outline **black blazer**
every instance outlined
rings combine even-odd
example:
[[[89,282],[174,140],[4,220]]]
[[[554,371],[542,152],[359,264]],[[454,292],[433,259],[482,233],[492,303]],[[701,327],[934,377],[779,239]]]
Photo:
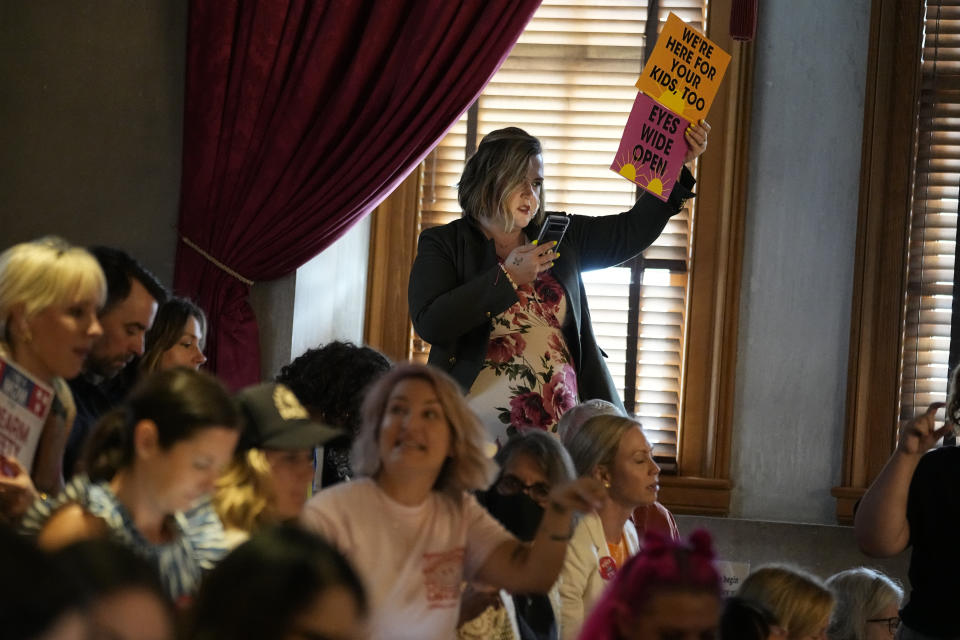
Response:
[[[487,238],[475,220],[464,217],[448,224],[423,231],[419,236],[418,251],[410,275],[408,293],[410,315],[417,333],[431,345],[429,363],[449,373],[467,393],[478,375],[486,356],[487,345],[492,328],[491,318],[510,308],[517,300],[514,289],[499,266],[493,240]],[[567,319],[562,329],[576,372],[580,401],[599,397],[623,407],[593,332],[581,272],[618,265],[639,254],[659,236],[671,216],[679,212],[685,200],[692,196],[693,178],[685,166],[667,202],[645,193],[629,211],[616,215],[597,217],[571,215],[568,229],[559,249],[560,255],[551,271],[565,291],[567,298]],[[535,238],[540,229],[531,225],[524,230],[529,239]]]

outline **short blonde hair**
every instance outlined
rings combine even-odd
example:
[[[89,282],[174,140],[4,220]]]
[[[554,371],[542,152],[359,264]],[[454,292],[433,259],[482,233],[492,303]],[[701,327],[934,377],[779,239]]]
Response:
[[[882,610],[892,605],[899,609],[904,593],[902,588],[897,583],[881,572],[865,567],[858,567],[837,573],[827,580],[826,584],[833,592],[836,598],[836,606],[832,615],[828,634],[831,640],[863,640],[866,636],[866,621],[879,615]]]
[[[786,629],[790,640],[798,640],[815,634],[820,631],[818,625],[826,625],[829,621],[834,603],[834,596],[824,583],[817,577],[801,569],[784,565],[768,565],[759,568],[748,576],[741,586],[737,595],[756,602],[766,607],[777,619],[778,624]]]
[[[575,431],[565,444],[574,464],[578,477],[588,476],[599,466],[609,466],[613,463],[622,437],[633,428],[642,427],[639,422],[622,415],[600,414],[589,419]]]
[[[271,467],[262,451],[256,448],[236,453],[232,462],[217,479],[212,501],[215,509],[225,527],[251,533],[277,521],[270,506],[275,503],[275,495],[271,478]]]
[[[49,236],[34,241],[17,244],[0,253],[0,338],[9,343],[11,339],[9,321],[14,308],[23,304],[26,317],[31,317],[54,304],[68,304],[82,298],[92,297],[97,301],[98,307],[103,305],[106,295],[106,280],[98,261],[85,249],[73,246],[59,237]]]
[[[361,408],[361,426],[352,450],[352,466],[357,476],[376,477],[382,466],[379,449],[379,438],[383,416],[392,390],[400,382],[407,379],[420,379],[432,385],[443,409],[451,431],[451,451],[432,488],[458,498],[466,491],[486,489],[492,481],[497,467],[485,453],[486,435],[482,424],[466,403],[456,382],[447,374],[428,365],[407,363],[399,365],[381,376],[368,392]]]

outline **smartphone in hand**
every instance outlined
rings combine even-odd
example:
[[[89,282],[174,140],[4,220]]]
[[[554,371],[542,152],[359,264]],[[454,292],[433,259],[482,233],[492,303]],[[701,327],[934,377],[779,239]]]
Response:
[[[556,251],[566,231],[569,224],[569,218],[562,215],[552,214],[547,216],[540,230],[536,243],[539,246],[543,246],[547,243],[555,241],[558,245],[553,249]]]

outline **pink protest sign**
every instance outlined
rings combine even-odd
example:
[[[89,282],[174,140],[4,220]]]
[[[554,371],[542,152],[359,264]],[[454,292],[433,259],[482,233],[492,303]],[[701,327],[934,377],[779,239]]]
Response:
[[[674,184],[681,170],[687,147],[683,134],[690,123],[643,93],[639,93],[627,122],[619,149],[610,168],[664,201],[668,199]]]

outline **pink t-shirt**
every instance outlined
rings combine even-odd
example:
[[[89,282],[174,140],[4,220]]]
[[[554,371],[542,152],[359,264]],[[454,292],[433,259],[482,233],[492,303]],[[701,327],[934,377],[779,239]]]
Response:
[[[496,547],[513,537],[470,495],[465,493],[460,503],[444,493],[434,492],[420,505],[411,507],[397,503],[387,496],[372,479],[364,478],[326,488],[308,501],[300,518],[307,528],[323,536],[346,555],[358,572],[366,587],[371,611],[370,639],[453,639],[457,623],[462,583],[471,579]]]

